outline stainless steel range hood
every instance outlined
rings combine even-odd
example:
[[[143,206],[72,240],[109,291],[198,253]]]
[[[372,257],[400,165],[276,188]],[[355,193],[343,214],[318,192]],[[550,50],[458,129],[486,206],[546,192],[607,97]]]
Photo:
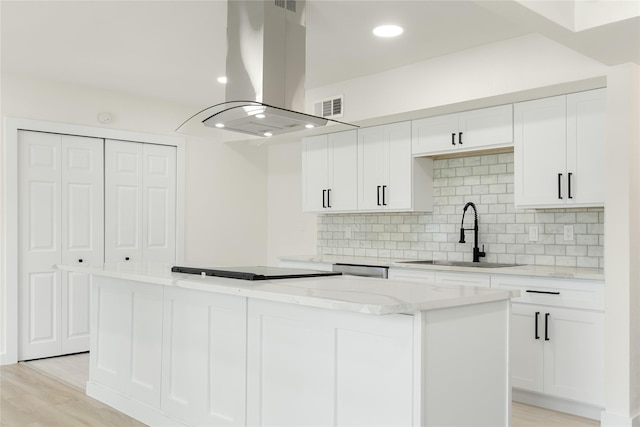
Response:
[[[305,0],[228,0],[227,5],[227,49],[226,72],[228,81],[226,85],[226,101],[203,110],[190,118],[178,128],[178,132],[186,123],[198,120],[205,126],[229,130],[256,136],[272,136],[326,125],[330,121],[338,121],[303,113],[305,105],[305,73],[306,51]]]

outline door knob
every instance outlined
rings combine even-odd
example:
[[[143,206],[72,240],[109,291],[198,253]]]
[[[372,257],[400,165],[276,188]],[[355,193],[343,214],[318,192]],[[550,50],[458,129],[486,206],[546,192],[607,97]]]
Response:
[[[79,259],[78,262],[81,263],[83,262],[83,259]]]
[[[130,257],[125,257],[125,261],[131,260],[130,259]]]

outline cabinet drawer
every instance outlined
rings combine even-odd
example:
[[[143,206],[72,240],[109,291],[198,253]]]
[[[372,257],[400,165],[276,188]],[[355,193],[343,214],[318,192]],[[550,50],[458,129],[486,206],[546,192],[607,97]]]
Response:
[[[491,287],[520,290],[521,296],[513,299],[513,302],[539,304],[562,307],[567,307],[600,310],[604,310],[604,282],[594,280],[573,280],[553,278],[539,278],[516,276],[495,276],[491,276]]]
[[[423,283],[428,284],[435,284],[435,272],[426,270],[414,270],[401,268],[397,269],[393,268],[390,268],[388,278],[391,280],[407,281]]]
[[[439,285],[447,285],[451,284],[456,285],[483,287],[489,288],[491,276],[485,274],[458,272],[451,272],[437,271],[435,275],[435,283]]]

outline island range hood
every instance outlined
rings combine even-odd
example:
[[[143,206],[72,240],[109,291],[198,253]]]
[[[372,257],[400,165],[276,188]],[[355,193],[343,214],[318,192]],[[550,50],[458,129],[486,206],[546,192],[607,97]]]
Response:
[[[305,67],[306,57],[305,0],[267,0],[263,1],[229,0],[227,4],[227,16],[226,101],[201,111],[183,123],[177,131],[188,123],[198,121],[205,126],[233,131],[256,136],[266,137],[323,126],[330,121],[347,124],[326,118],[303,113],[305,101]]]

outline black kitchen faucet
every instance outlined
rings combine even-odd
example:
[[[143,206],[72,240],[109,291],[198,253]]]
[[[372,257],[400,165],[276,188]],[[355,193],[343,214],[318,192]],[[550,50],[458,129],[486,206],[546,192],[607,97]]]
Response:
[[[480,251],[478,245],[478,217],[476,208],[475,203],[469,202],[464,206],[460,232],[460,239],[459,243],[466,243],[465,238],[464,217],[466,212],[469,207],[472,207],[474,211],[474,229],[473,227],[474,235],[473,260],[473,262],[479,262],[479,257],[485,257],[486,255],[483,244],[483,251]],[[470,228],[465,230],[471,230]]]

